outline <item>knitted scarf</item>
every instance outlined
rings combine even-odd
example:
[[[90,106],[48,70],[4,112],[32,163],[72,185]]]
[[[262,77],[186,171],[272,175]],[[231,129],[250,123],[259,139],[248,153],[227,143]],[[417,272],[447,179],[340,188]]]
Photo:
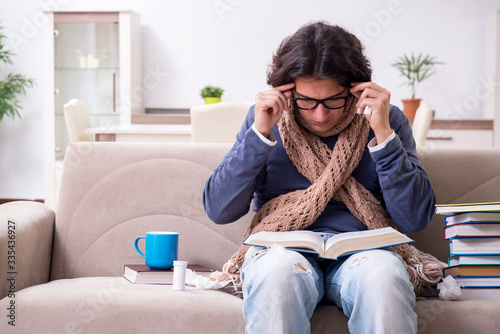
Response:
[[[356,114],[356,98],[351,97],[348,101],[339,121],[332,129],[324,132],[315,132],[294,108],[284,113],[278,124],[281,137],[288,155],[300,173],[312,183],[307,189],[294,191],[277,197],[267,202],[257,213],[247,228],[243,240],[250,234],[262,231],[285,231],[305,229],[319,217],[331,199],[344,203],[351,213],[370,229],[375,229],[395,225],[378,200],[351,175],[358,164],[367,145],[370,126],[365,116]],[[442,277],[442,270],[445,265],[434,257],[418,250],[411,244],[392,246],[406,264],[410,279],[418,296],[422,287],[438,284]],[[230,282],[224,289],[241,297],[241,286],[240,269],[249,246],[242,245],[239,249],[224,266],[222,272],[215,273],[208,279]],[[330,136],[339,134],[338,140],[332,151],[319,137]]]

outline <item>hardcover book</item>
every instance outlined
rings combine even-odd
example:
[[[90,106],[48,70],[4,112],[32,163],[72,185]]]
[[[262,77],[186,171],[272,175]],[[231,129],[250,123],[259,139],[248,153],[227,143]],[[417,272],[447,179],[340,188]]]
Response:
[[[466,223],[500,223],[500,212],[468,212],[447,216],[445,218],[445,225],[450,226],[455,224]]]
[[[412,239],[390,227],[385,228],[352,232],[347,232],[333,235],[325,242],[322,233],[304,230],[279,232],[260,232],[250,235],[243,243],[247,245],[258,246],[266,246],[281,245],[292,250],[315,253],[324,258],[335,259],[342,256],[365,250],[381,248],[412,242]]]
[[[453,276],[474,276],[478,277],[493,276],[500,276],[500,265],[460,265],[458,266],[453,266],[444,268],[444,276],[450,275]]]
[[[465,288],[471,287],[475,287],[480,288],[478,287],[487,288],[496,288],[500,287],[500,277],[465,277],[457,276],[459,277],[454,277],[455,280],[458,285]]]
[[[462,288],[461,290],[461,294],[458,298],[458,300],[473,299],[500,299],[500,288]]]
[[[453,256],[448,259],[448,266],[467,265],[500,265],[500,255],[462,255],[464,256],[456,255],[458,256]]]
[[[450,251],[451,255],[500,255],[500,238],[491,237],[487,237],[477,238],[454,238],[450,239]]]
[[[437,204],[435,212],[438,214],[451,215],[459,213],[472,212],[500,212],[500,202],[486,202],[484,203],[473,203],[451,204]]]
[[[162,284],[171,285],[173,282],[173,269],[165,270],[156,270],[150,269],[147,265],[143,264],[124,264],[124,270],[123,277],[132,283],[143,284]],[[200,265],[193,264],[195,265],[188,265],[187,269],[189,269],[200,275],[204,276],[208,276],[212,271],[209,269]]]
[[[449,239],[455,237],[500,237],[500,224],[494,223],[459,223],[452,225],[446,226],[444,230],[445,239]]]

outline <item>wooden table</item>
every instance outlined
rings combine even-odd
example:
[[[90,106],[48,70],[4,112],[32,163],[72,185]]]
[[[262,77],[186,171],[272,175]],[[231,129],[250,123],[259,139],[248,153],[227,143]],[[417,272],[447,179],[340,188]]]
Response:
[[[95,135],[95,141],[120,142],[175,142],[191,142],[191,124],[122,124],[120,125],[116,125],[104,127],[87,129],[87,132]]]

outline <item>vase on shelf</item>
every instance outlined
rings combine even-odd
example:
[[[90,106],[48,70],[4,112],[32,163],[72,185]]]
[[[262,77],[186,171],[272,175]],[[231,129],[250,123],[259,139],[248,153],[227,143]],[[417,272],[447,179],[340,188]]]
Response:
[[[205,100],[205,104],[210,104],[217,103],[221,102],[221,98],[219,97],[206,97]]]
[[[402,99],[403,105],[403,111],[406,116],[410,119],[414,119],[416,111],[420,105],[421,99],[416,99],[412,98],[414,99]]]

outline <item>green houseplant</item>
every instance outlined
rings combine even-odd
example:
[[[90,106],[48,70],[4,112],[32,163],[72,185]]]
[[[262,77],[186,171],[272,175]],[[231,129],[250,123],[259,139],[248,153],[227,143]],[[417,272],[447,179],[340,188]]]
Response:
[[[22,75],[9,73],[0,82],[0,122],[5,115],[14,119],[16,115],[20,118],[19,109],[22,109],[19,103],[18,96],[21,94],[26,95],[25,89],[29,87],[33,87],[33,80]],[[4,41],[5,36],[2,32],[2,27],[0,27],[0,64],[12,64],[11,57],[13,53],[4,49]]]
[[[201,91],[201,97],[205,99],[205,103],[207,104],[216,103],[221,101],[221,97],[224,91],[222,88],[214,86],[206,85]]]
[[[436,61],[436,56],[424,55],[421,52],[417,57],[412,53],[410,56],[406,55],[401,56],[391,65],[399,71],[401,76],[405,77],[407,80],[406,84],[411,88],[411,99],[402,99],[404,112],[408,118],[414,118],[416,111],[420,104],[421,99],[415,98],[416,88],[419,83],[428,78],[435,73],[434,69],[435,65],[442,64],[442,62]]]

